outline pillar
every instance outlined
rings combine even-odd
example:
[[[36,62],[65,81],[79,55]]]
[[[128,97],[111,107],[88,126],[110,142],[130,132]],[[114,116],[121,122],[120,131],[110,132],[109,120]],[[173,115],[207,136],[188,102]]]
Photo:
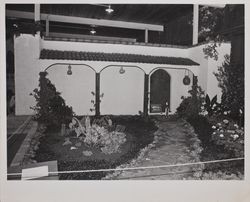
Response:
[[[145,29],[145,43],[148,43],[148,29]]]
[[[194,4],[193,7],[193,38],[192,43],[193,45],[198,44],[198,29],[199,25],[198,27],[199,17],[199,6],[198,4]]]
[[[198,77],[194,75],[193,76],[193,85],[197,85],[198,83]]]
[[[40,4],[35,4],[34,13],[34,18],[35,22],[40,22]]]
[[[100,115],[100,73],[96,73],[96,85],[95,100],[95,115],[98,116]]]
[[[47,88],[46,77],[47,73],[45,70],[44,72],[40,72],[39,74],[40,78],[39,77],[40,93],[41,109],[42,110],[40,110],[42,114],[41,115],[42,117],[45,116],[47,115],[42,113],[46,113],[46,111],[44,107],[45,107],[46,103],[47,94],[46,90],[47,92]]]
[[[143,111],[145,116],[149,115],[148,114],[148,89],[149,75],[147,74],[145,74],[144,79],[144,104]]]
[[[49,36],[49,16],[47,16],[46,21],[46,36]]]

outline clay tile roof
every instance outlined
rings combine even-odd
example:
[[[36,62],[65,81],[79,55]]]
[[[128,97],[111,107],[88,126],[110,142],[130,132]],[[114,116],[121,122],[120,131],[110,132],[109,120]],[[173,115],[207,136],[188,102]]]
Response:
[[[71,60],[93,61],[100,61],[121,62],[143,63],[163,64],[176,65],[187,65],[185,66],[199,65],[199,64],[188,58],[174,57],[154,56],[150,55],[128,54],[118,53],[114,53],[92,52],[87,52],[69,51],[65,51],[53,50],[43,49],[40,54],[40,59],[50,59]]]

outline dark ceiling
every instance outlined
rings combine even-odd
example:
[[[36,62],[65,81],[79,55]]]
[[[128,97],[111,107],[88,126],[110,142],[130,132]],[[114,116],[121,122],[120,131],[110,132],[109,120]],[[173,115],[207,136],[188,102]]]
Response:
[[[136,22],[152,24],[165,24],[172,20],[191,12],[192,12],[192,4],[111,4],[111,6],[114,10],[113,14],[108,14],[105,10],[105,6],[100,5],[96,4],[41,4],[41,12],[44,13],[72,16],[76,16],[89,18],[102,19],[106,19],[124,21]],[[34,5],[30,4],[9,4],[5,6],[8,9],[14,10],[29,11],[34,11]]]
[[[114,9],[114,13],[108,14],[105,10],[109,4],[102,5],[94,4],[41,4],[41,13],[44,13],[58,15],[73,16],[98,19],[105,19],[121,21],[145,23],[148,24],[155,24],[164,25],[164,32],[149,31],[148,40],[149,43],[153,43],[183,45],[190,45],[192,41],[192,26],[189,22],[192,16],[193,4],[111,4],[112,9]],[[143,30],[112,27],[96,26],[95,28],[96,32],[96,36],[120,37],[136,39],[139,42],[145,42],[145,34]],[[64,33],[86,35],[90,35],[90,26],[88,25],[77,24],[58,22],[50,22],[50,32],[58,33]],[[31,33],[30,29],[33,22],[32,20],[22,19],[12,19],[10,18],[6,20],[8,36],[12,35],[13,24],[17,24],[21,33]],[[34,12],[34,4],[6,4],[6,9],[11,10]],[[45,30],[45,22],[42,21],[43,30]]]

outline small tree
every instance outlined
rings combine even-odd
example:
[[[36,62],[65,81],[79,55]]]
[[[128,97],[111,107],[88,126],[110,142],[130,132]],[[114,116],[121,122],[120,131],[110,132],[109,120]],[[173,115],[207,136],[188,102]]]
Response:
[[[39,89],[37,88],[32,91],[34,92],[30,94],[34,96],[34,97],[36,101],[36,105],[34,107],[30,107],[36,112],[35,119],[39,122],[46,125],[48,127],[53,126],[57,127],[64,123],[64,124],[68,124],[71,120],[73,116],[73,109],[65,104],[65,100],[61,97],[61,93],[57,91],[55,87],[48,78],[46,78],[47,73],[45,72],[41,72],[40,74],[39,85]]]

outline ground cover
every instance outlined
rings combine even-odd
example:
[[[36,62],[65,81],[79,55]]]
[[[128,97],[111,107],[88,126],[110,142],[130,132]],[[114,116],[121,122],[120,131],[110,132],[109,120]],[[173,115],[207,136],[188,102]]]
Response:
[[[114,168],[122,164],[128,163],[132,159],[136,158],[141,149],[145,147],[152,142],[154,138],[153,134],[157,129],[152,120],[146,120],[139,116],[112,116],[111,119],[114,125],[124,126],[124,132],[126,135],[126,140],[120,147],[119,152],[115,152],[110,154],[103,153],[99,147],[92,147],[79,141],[75,134],[69,134],[65,136],[62,136],[59,128],[49,128],[39,140],[40,143],[35,155],[34,159],[38,162],[54,160],[58,161],[58,171],[73,170],[98,169],[109,168]],[[96,172],[94,173],[60,174],[59,178],[63,180],[67,179],[84,180],[82,179],[94,180],[103,178],[108,173],[100,172]],[[70,142],[69,144],[65,144],[65,140],[67,137]],[[91,121],[93,124],[93,119]]]

